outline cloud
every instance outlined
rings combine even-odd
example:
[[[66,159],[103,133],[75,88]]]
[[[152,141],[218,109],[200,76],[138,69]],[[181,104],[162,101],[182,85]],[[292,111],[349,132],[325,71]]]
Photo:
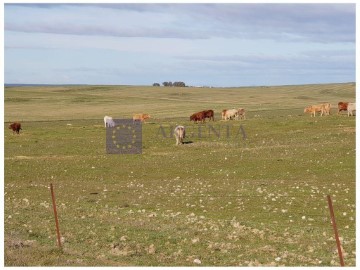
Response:
[[[64,75],[72,78],[72,83],[135,84],[152,83],[159,80],[180,80],[190,84],[200,84],[229,86],[234,85],[298,84],[312,82],[355,81],[355,4],[349,4],[5,4],[4,20],[5,74],[8,82],[19,78],[26,81],[51,83],[53,81],[60,82]]]
[[[273,39],[296,42],[300,41],[323,42],[355,42],[355,4],[349,4],[59,4],[48,4],[44,6],[38,5],[5,5],[5,31],[47,33],[69,35],[82,35],[128,37],[163,38],[192,39],[229,38],[258,39]]]
[[[125,37],[133,37],[156,38],[166,38],[189,39],[199,39],[210,38],[207,34],[198,32],[196,33],[174,29],[165,28],[142,27],[128,27],[100,25],[91,24],[91,23],[84,25],[55,24],[45,25],[36,23],[24,25],[14,23],[4,26],[7,31],[34,33],[43,33],[54,34],[69,35],[92,36],[102,36]]]

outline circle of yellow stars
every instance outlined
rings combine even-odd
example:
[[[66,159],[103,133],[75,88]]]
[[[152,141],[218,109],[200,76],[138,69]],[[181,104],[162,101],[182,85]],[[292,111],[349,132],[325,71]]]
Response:
[[[117,126],[112,132],[112,137],[114,145],[119,149],[126,150],[126,149],[130,149],[134,146],[132,145],[135,144],[137,135],[134,133],[136,132],[131,126],[127,126],[123,124],[124,125]],[[130,132],[131,130],[131,145],[129,142],[126,146],[126,144],[122,144],[121,142],[116,140],[117,136],[116,135],[117,132],[120,132],[121,129],[125,129],[127,128]]]

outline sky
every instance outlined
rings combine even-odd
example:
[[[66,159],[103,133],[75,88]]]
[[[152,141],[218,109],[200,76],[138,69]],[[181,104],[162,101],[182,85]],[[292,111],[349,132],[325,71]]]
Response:
[[[4,82],[18,84],[102,84],[109,85],[150,85],[157,83],[181,81],[190,86],[206,86],[223,87],[355,82],[356,46],[355,16],[357,7],[354,3],[280,4],[271,3],[243,4],[239,3],[175,4],[114,3],[106,4],[14,4],[4,3]]]

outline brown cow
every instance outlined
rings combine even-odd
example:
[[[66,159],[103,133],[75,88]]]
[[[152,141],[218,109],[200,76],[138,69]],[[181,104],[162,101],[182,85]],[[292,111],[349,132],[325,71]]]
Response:
[[[196,123],[198,121],[205,122],[205,115],[204,111],[202,111],[200,112],[194,113],[194,114],[190,116],[190,121],[194,121]]]
[[[348,106],[348,102],[339,102],[338,105],[338,111],[337,115],[338,114],[342,111],[347,111]]]
[[[15,122],[9,125],[9,129],[12,129],[13,131],[14,134],[16,132],[18,135],[21,129],[22,131],[21,124],[17,122]]]
[[[208,118],[209,118],[210,122],[212,118],[213,122],[214,120],[214,111],[212,110],[207,110],[203,111],[205,116],[203,117]]]
[[[140,121],[145,123],[145,120],[150,118],[150,115],[148,114],[134,114],[133,117],[133,121]]]

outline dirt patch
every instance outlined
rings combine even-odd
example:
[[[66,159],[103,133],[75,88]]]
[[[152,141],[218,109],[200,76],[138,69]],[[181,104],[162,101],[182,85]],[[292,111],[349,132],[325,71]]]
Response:
[[[77,156],[15,156],[13,157],[6,157],[3,159],[8,160],[24,160],[45,159],[71,159]]]
[[[344,132],[349,133],[355,133],[356,132],[356,128],[354,127],[347,127],[343,129]]]
[[[23,248],[32,247],[36,245],[36,241],[34,240],[22,240],[15,238],[5,238],[5,247],[7,248],[14,249],[18,249]]]

